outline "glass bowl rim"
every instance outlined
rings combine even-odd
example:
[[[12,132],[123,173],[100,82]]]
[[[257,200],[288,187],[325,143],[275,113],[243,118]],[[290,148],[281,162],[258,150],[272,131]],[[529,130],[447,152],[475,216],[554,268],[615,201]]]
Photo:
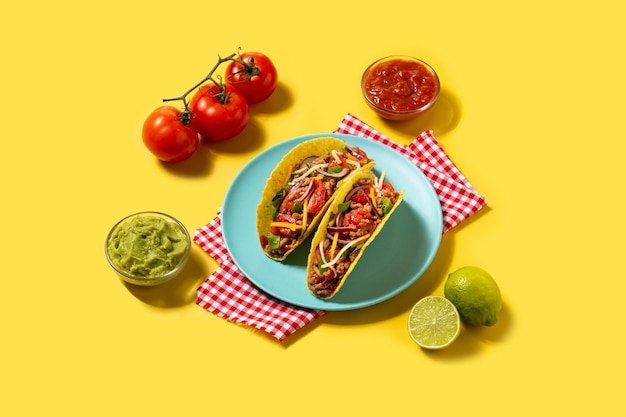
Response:
[[[183,223],[173,216],[163,212],[149,210],[136,212],[127,215],[115,223],[108,233],[105,242],[105,255],[108,262],[114,271],[126,279],[143,283],[158,282],[163,282],[176,276],[183,268],[189,259],[191,250],[191,238],[189,233]],[[159,217],[164,218],[177,226],[184,234],[187,245],[185,253],[176,266],[171,270],[164,274],[153,277],[140,276],[131,274],[119,268],[112,260],[108,250],[109,241],[118,227],[131,219],[142,215]]]
[[[434,105],[438,98],[441,89],[439,77],[437,73],[431,65],[419,58],[408,55],[397,54],[395,55],[390,55],[377,59],[368,66],[363,73],[361,79],[361,92],[367,103],[372,107],[384,113],[400,116],[407,115],[416,115],[425,111]],[[401,111],[392,110],[381,106],[373,102],[365,90],[365,82],[368,74],[375,66],[383,62],[389,61],[394,59],[402,59],[420,63],[422,65],[433,75],[436,87],[434,96],[430,101],[421,107],[413,110]]]

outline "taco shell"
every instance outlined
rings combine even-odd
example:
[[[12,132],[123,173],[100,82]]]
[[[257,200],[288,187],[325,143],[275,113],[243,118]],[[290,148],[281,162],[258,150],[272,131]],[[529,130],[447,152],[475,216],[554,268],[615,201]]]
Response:
[[[368,247],[379,234],[390,217],[402,201],[404,195],[404,191],[398,192],[395,204],[390,209],[366,240],[359,242],[362,246],[358,253],[338,283],[335,284],[330,293],[322,293],[314,288],[314,284],[311,281],[314,266],[317,262],[317,253],[319,245],[323,242],[327,235],[327,229],[330,223],[340,212],[339,205],[343,203],[346,197],[349,193],[358,183],[362,179],[368,179],[372,181],[377,177],[371,170],[371,168],[361,168],[355,172],[341,188],[336,192],[335,197],[321,220],[316,232],[313,237],[307,263],[307,286],[313,295],[321,299],[330,299],[341,289],[349,275],[350,275]]]
[[[257,207],[256,218],[256,228],[260,240],[269,234],[273,220],[272,215],[271,204],[275,197],[288,183],[294,168],[307,158],[326,154],[333,150],[341,150],[349,146],[346,142],[336,138],[328,137],[320,137],[300,143],[290,150],[279,162],[269,176],[262,192],[261,199]],[[312,218],[308,219],[307,227],[287,252],[277,255],[271,254],[264,250],[265,254],[272,259],[282,261],[305,240],[315,230],[326,210],[333,200],[335,195],[349,178],[359,169],[353,171],[338,182],[335,191],[327,200],[323,207]],[[370,160],[364,167],[372,168],[375,163]]]

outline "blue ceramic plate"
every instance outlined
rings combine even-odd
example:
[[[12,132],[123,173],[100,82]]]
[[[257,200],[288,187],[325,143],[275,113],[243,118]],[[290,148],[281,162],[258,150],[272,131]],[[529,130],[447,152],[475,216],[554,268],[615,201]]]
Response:
[[[235,177],[226,194],[222,209],[222,231],[227,248],[237,266],[255,285],[269,294],[288,303],[307,308],[329,310],[347,310],[367,307],[391,298],[407,288],[419,278],[431,263],[438,249],[442,234],[442,211],[438,197],[431,184],[420,170],[404,156],[388,147],[375,141],[350,135],[325,133],[302,136],[282,142],[264,151],[251,160]],[[316,298],[309,291],[306,284],[306,266],[312,235],[283,262],[274,261],[263,253],[256,230],[256,210],[267,179],[276,165],[289,150],[301,142],[315,138],[328,136],[338,138],[365,151],[376,163],[374,170],[378,176],[385,169],[385,177],[398,191],[405,190],[404,199],[377,237],[370,245],[342,288],[334,297],[327,301]]]

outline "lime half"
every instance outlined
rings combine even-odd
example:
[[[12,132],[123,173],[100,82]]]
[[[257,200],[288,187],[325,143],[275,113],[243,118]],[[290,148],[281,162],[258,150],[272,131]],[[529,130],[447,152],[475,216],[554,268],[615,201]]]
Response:
[[[456,340],[459,335],[461,327],[460,316],[454,304],[443,296],[427,296],[418,301],[411,310],[408,320],[408,328],[410,336],[420,347],[428,349],[441,349],[447,347]]]

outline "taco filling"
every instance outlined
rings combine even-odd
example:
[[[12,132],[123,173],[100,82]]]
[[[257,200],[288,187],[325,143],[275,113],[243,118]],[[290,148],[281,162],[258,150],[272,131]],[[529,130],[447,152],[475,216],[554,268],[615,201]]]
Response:
[[[384,223],[403,197],[403,192],[396,192],[393,186],[388,182],[384,180],[384,171],[379,179],[369,171],[356,180],[344,197],[334,203],[325,217],[313,240],[309,257],[307,283],[310,290],[316,297],[326,299],[336,294],[354,267],[365,248],[380,231]]]
[[[269,212],[263,213],[270,216],[269,229],[264,232],[259,229],[261,246],[266,254],[273,259],[282,260],[306,238],[319,222],[340,184],[353,172],[361,167],[373,165],[373,161],[369,160],[365,152],[357,147],[346,146],[330,150],[321,155],[311,155],[291,165],[288,179],[285,185],[275,193],[269,204]]]

